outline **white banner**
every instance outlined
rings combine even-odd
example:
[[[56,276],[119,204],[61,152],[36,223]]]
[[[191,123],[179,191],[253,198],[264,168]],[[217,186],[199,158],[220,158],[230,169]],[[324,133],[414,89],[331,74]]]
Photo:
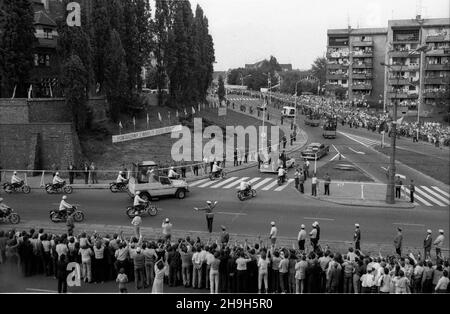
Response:
[[[123,142],[138,139],[155,136],[173,132],[173,131],[178,132],[182,130],[182,125],[177,125],[175,126],[170,126],[162,128],[143,131],[134,133],[130,133],[119,135],[113,136],[112,138],[112,142],[115,143]]]
[[[225,107],[220,107],[218,110],[218,116],[226,116],[227,114],[227,108]]]

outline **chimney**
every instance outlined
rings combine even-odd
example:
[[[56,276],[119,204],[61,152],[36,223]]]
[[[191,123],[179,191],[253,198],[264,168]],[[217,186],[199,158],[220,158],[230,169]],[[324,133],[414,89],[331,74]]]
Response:
[[[420,14],[417,14],[416,16],[416,20],[419,21],[423,20],[422,19]]]

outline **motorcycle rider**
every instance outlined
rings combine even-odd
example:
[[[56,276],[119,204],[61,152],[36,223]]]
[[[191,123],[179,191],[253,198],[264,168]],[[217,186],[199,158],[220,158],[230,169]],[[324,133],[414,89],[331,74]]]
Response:
[[[11,178],[11,184],[13,188],[15,188],[19,187],[23,184],[23,180],[18,176],[17,177],[17,173],[15,170]]]
[[[251,189],[251,185],[250,183],[243,180],[242,182],[241,180],[240,187],[240,191],[244,193],[244,195],[248,195],[248,193],[249,193]]]
[[[60,218],[64,217],[67,212],[67,210],[69,210],[73,209],[73,205],[69,204],[66,200],[67,200],[67,196],[65,194],[62,198],[62,199],[59,206],[59,216]]]
[[[134,201],[133,205],[135,210],[139,213],[142,211],[147,202],[143,199],[140,196],[140,191],[137,191],[135,194]]]
[[[218,176],[222,170],[222,168],[217,165],[217,162],[214,162],[213,166],[212,171],[214,177]]]
[[[55,187],[55,189],[60,187],[64,185],[65,181],[59,176],[59,172],[56,172],[55,176],[53,178],[53,183],[52,181],[53,187],[54,189]]]
[[[286,177],[286,172],[284,168],[282,167],[284,166],[280,166],[278,170],[278,177],[279,181],[281,179],[284,184]]]
[[[8,210],[8,206],[7,205],[3,203],[3,198],[0,198],[0,220],[4,218],[6,215]]]
[[[118,176],[116,180],[116,183],[121,184],[125,184],[129,181],[124,177],[124,172],[122,171],[120,171]]]

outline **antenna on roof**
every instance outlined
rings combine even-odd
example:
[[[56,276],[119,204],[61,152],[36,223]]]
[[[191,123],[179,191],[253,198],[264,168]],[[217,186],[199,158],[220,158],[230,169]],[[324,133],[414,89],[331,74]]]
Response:
[[[422,0],[417,0],[416,3],[416,17],[420,17],[422,14]]]

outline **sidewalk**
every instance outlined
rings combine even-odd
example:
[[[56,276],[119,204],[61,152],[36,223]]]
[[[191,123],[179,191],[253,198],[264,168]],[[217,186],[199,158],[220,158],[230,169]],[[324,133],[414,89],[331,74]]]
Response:
[[[122,230],[125,237],[129,240],[134,234],[134,227],[129,226],[111,225],[87,224],[75,224],[74,234],[78,234],[84,232],[91,234],[95,231],[102,236],[108,235],[112,237],[115,233],[119,234]],[[209,233],[200,231],[172,230],[172,241],[179,239],[183,239],[188,236],[195,241],[199,237],[202,241],[206,242],[210,239],[210,242],[220,241],[220,232]],[[66,226],[62,224],[54,224],[47,222],[33,221],[29,221],[20,224],[16,229],[19,230],[26,230],[43,228],[46,233],[62,234],[67,232]],[[378,254],[379,251],[383,256],[392,255],[394,251],[393,244],[373,243],[369,243],[363,242],[361,246],[364,254]],[[243,244],[246,240],[250,244],[259,243],[261,239],[266,247],[271,245],[266,235],[262,235],[260,239],[257,235],[230,233],[230,243]],[[353,241],[337,241],[321,239],[320,244],[324,249],[327,245],[331,251],[345,253],[347,252],[349,247],[353,246]],[[158,240],[162,235],[162,230],[159,228],[140,227],[141,233],[144,239],[149,240]],[[276,245],[279,247],[293,247],[297,248],[297,241],[296,237],[282,237],[278,236]],[[422,251],[423,247],[417,247],[405,246],[403,252],[413,252]],[[12,226],[0,225],[0,230],[8,231],[12,229]],[[448,256],[448,249],[443,249],[444,256]],[[219,227],[215,226],[216,231]]]

